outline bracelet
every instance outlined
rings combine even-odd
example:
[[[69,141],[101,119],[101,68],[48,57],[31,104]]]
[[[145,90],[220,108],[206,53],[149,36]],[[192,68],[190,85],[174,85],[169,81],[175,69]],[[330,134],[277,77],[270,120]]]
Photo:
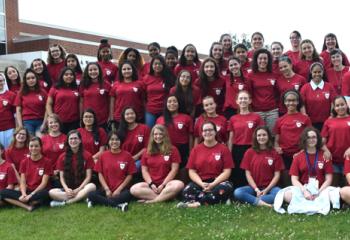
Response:
[[[256,187],[254,190],[255,192],[260,191],[259,188]]]
[[[152,181],[148,184],[149,186],[150,189],[151,187],[154,183]]]

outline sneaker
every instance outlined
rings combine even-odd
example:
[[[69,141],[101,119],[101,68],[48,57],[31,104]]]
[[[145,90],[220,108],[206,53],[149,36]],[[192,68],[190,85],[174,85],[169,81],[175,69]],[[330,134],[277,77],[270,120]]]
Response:
[[[63,206],[67,203],[64,201],[56,201],[54,200],[50,202],[50,207],[58,207]]]
[[[180,202],[175,206],[178,208],[188,208],[188,203],[186,202]]]
[[[229,197],[226,201],[226,205],[231,205],[232,203],[231,199]]]
[[[128,204],[126,201],[125,203],[119,204],[117,205],[117,209],[119,209],[123,212],[129,211],[128,210]]]
[[[93,205],[92,201],[88,200],[87,201],[87,206],[88,208],[92,208],[93,206]]]

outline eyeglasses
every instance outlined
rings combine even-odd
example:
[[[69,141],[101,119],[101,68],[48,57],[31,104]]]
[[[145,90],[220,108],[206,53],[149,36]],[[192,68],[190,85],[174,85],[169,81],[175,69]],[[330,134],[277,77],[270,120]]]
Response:
[[[301,38],[297,37],[290,37],[290,40],[299,40]]]
[[[203,129],[202,132],[209,132],[216,131],[214,129]]]

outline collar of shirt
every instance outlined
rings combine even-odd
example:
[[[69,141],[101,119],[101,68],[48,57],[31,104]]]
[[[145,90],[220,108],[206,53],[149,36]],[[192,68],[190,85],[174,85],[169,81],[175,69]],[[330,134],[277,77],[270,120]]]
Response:
[[[316,90],[318,88],[322,90],[324,87],[324,81],[322,80],[317,86],[311,79],[310,84],[313,90]]]

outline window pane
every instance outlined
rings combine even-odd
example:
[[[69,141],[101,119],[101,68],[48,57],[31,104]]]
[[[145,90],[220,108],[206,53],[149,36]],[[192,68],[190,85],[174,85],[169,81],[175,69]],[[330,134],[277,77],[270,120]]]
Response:
[[[0,42],[5,42],[6,40],[5,30],[1,28],[0,29]]]
[[[4,13],[4,0],[0,0],[0,13]]]
[[[1,15],[0,16],[0,26],[1,28],[5,28],[5,17]]]

